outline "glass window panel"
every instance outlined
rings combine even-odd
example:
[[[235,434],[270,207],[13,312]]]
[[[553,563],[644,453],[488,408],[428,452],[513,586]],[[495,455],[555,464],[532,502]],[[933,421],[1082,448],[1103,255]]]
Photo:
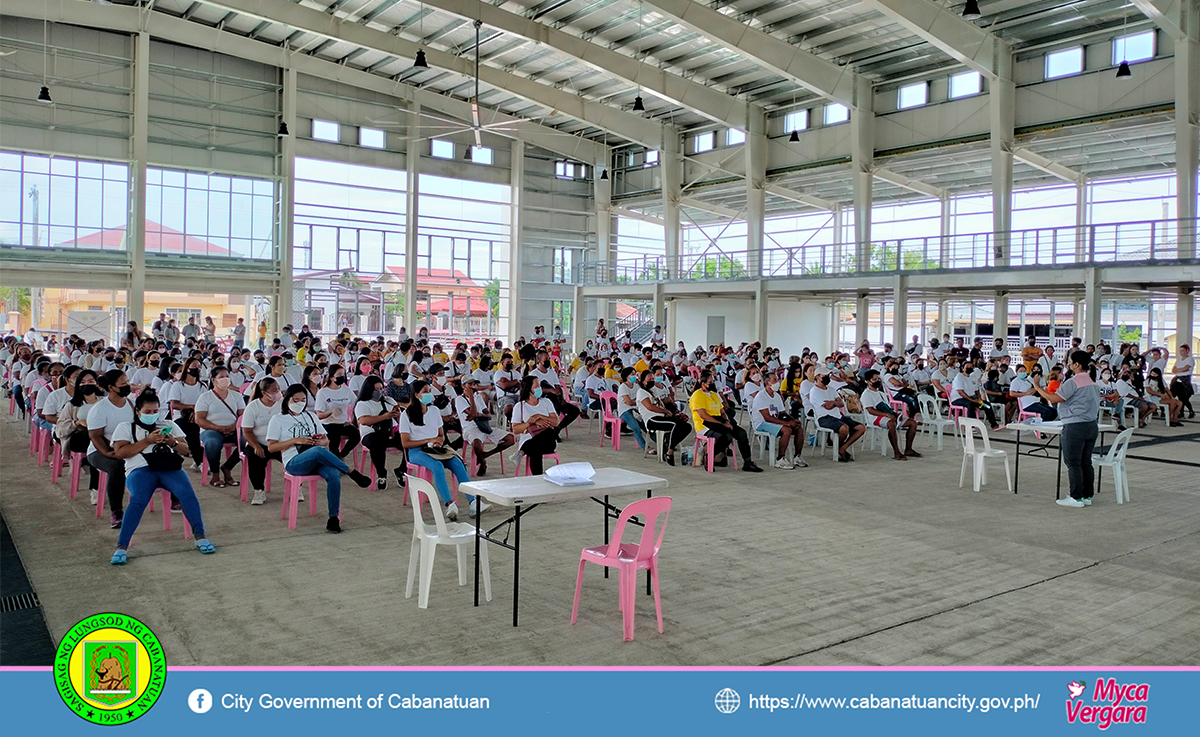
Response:
[[[731,128],[727,130],[725,140],[726,146],[732,146],[742,144],[746,141],[746,136],[744,132],[740,130]]]
[[[1045,54],[1045,78],[1049,79],[1081,73],[1083,69],[1083,50],[1081,46]]]
[[[121,164],[109,164],[104,164],[104,178],[125,181],[128,179],[128,166]]]
[[[785,115],[784,122],[784,130],[789,133],[793,131],[807,130],[809,111],[806,109],[791,112]]]
[[[849,110],[845,105],[834,103],[826,106],[824,110],[824,119],[825,125],[833,125],[845,122],[849,120]]]
[[[898,108],[905,109],[925,105],[928,100],[928,83],[922,82],[900,87],[898,93]]]
[[[51,190],[49,194],[50,213],[49,224],[54,225],[73,225],[76,221],[76,202],[75,191],[76,181],[75,177],[51,176]],[[41,196],[46,197],[45,192]]]
[[[0,152],[0,169],[16,171],[20,171],[22,167],[22,156],[19,154],[4,152]]]
[[[231,207],[230,194],[226,192],[211,192],[209,196],[208,223],[206,231],[210,238],[218,236],[231,236]]]
[[[77,222],[80,227],[86,229],[99,229],[103,227],[103,181],[95,179],[80,179],[78,183],[77,208]]]
[[[254,195],[269,197],[274,197],[274,182],[268,180],[256,179],[252,181]]]
[[[358,268],[361,273],[377,274],[382,272],[384,236],[383,232],[371,230],[361,230],[359,237],[359,259]]]
[[[951,99],[978,94],[981,92],[982,88],[981,76],[979,72],[970,71],[950,76],[950,84],[949,95]]]
[[[312,137],[317,140],[332,142],[339,142],[340,128],[339,124],[335,122],[314,119],[312,123]]]
[[[360,127],[359,132],[359,146],[381,149],[385,148],[386,136],[385,131],[364,127]]]
[[[31,173],[37,173],[44,174],[49,173],[50,167],[49,158],[40,156],[26,155],[24,158],[24,171]]]
[[[76,163],[73,159],[55,158],[51,160],[51,173],[55,175],[74,177],[77,171]]]
[[[105,180],[103,184],[103,198],[102,227],[106,229],[124,226],[128,218],[128,187],[124,181]]]
[[[78,169],[78,177],[85,178],[99,179],[103,178],[103,165],[97,162],[77,161]]]
[[[454,145],[452,142],[439,139],[432,139],[430,143],[431,148],[430,150],[431,156],[446,159],[454,159]]]
[[[477,164],[490,165],[493,163],[493,151],[491,148],[482,146],[474,146],[471,150],[472,162]]]
[[[1145,32],[1121,37],[1114,39],[1112,61],[1113,65],[1118,65],[1122,60],[1131,63],[1152,59],[1155,54],[1155,31],[1151,30]]]

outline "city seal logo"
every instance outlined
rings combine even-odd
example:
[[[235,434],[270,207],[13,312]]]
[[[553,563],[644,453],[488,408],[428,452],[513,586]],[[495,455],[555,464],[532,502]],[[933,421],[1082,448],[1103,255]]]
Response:
[[[53,670],[56,687],[65,704],[83,720],[102,725],[117,725],[131,722],[143,715],[156,703],[165,685],[166,661],[160,642],[148,627],[133,617],[116,613],[105,613],[86,618],[71,628],[59,644]]]

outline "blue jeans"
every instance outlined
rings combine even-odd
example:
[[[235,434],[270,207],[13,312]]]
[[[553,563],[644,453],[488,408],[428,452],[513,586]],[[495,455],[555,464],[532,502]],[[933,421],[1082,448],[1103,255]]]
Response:
[[[222,468],[221,463],[221,454],[225,443],[236,443],[235,435],[226,436],[215,430],[203,429],[200,434],[200,439],[204,449],[204,454],[208,461],[210,473],[216,472],[219,468],[226,471],[230,470],[240,461],[240,457],[236,451]]]
[[[619,415],[626,427],[629,427],[632,431],[639,448],[645,450],[645,442],[640,425],[636,417],[634,409],[630,409]]]
[[[340,516],[340,479],[342,474],[349,473],[350,469],[344,462],[326,448],[321,446],[311,446],[291,460],[284,468],[287,473],[295,476],[310,475],[317,475],[326,480],[328,511],[330,517]]]
[[[43,430],[53,431],[54,426],[46,420],[35,416],[33,419],[33,424],[37,427]]]
[[[420,448],[410,448],[406,454],[409,462],[423,467],[430,470],[437,493],[444,503],[448,503],[452,501],[448,483],[445,477],[444,469],[448,467],[460,484],[472,481],[461,459],[456,456],[445,464],[429,456]],[[467,495],[468,502],[473,501],[473,496]]]
[[[153,471],[146,466],[130,472],[124,481],[131,497],[125,510],[117,547],[127,548],[145,510],[155,492],[160,488],[170,491],[181,503],[183,513],[191,526],[196,540],[206,537],[199,503],[186,472],[182,470],[168,471]]]

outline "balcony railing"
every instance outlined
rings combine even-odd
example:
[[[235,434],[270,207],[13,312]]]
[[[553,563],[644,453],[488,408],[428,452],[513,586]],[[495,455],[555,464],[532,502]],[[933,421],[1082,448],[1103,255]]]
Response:
[[[770,278],[989,268],[997,265],[997,256],[1007,254],[1008,267],[1161,262],[1196,258],[1197,219],[1147,221],[1025,230],[999,235],[992,233],[873,241],[867,262],[859,265],[854,244],[817,244],[766,248],[759,254],[747,250],[723,251],[713,246],[700,252],[679,255],[672,259],[662,256],[644,256],[581,264],[579,271],[580,284]]]

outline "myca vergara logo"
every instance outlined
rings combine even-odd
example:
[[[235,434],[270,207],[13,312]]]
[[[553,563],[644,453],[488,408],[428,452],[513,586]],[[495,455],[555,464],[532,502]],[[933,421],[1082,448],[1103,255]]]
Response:
[[[1114,679],[1099,679],[1095,682],[1090,704],[1085,703],[1087,683],[1079,679],[1068,684],[1069,697],[1066,702],[1068,723],[1094,724],[1103,731],[1114,724],[1146,724],[1149,684],[1120,684]]]
[[[116,613],[103,613],[86,618],[71,628],[58,647],[53,670],[56,687],[65,704],[80,717],[95,724],[116,725],[132,722],[147,712],[160,697],[165,683],[166,663],[160,641],[148,627],[133,617]]]

